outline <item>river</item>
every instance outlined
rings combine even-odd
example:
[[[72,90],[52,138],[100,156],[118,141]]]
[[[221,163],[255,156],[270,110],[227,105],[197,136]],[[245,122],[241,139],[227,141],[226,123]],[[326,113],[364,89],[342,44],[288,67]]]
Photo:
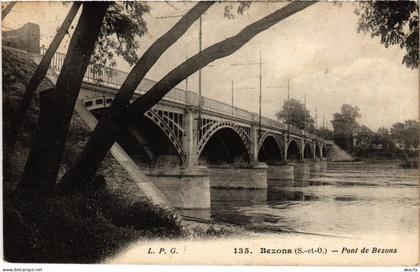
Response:
[[[105,261],[108,263],[131,264],[160,264],[164,263],[181,264],[238,264],[244,262],[257,265],[277,264],[286,265],[394,265],[414,265],[418,259],[418,238],[419,194],[418,172],[414,169],[401,169],[394,163],[328,163],[328,172],[323,172],[321,177],[299,182],[288,181],[285,186],[269,190],[221,189],[211,189],[211,210],[181,210],[182,214],[195,217],[199,217],[221,223],[231,223],[246,226],[252,226],[262,232],[244,232],[228,239],[222,238],[173,241],[159,240],[146,242],[142,241],[136,242],[116,256]],[[259,255],[233,256],[233,249],[239,246],[249,247],[256,253],[261,246],[269,248],[318,248],[336,249],[339,253],[299,255],[275,255],[271,258]],[[396,254],[366,254],[362,255],[354,254],[342,255],[341,247],[356,248],[371,248],[376,247],[395,250]],[[152,248],[177,248],[181,254],[165,256],[146,254]]]
[[[259,227],[270,228],[281,231],[296,232],[352,237],[365,235],[386,234],[405,234],[412,235],[418,233],[419,191],[418,174],[417,169],[400,169],[396,163],[329,163],[327,172],[322,173],[321,177],[299,182],[288,182],[282,187],[265,190],[225,189],[211,189],[211,209],[207,211],[183,211],[190,216],[208,217],[217,222],[224,222]]]

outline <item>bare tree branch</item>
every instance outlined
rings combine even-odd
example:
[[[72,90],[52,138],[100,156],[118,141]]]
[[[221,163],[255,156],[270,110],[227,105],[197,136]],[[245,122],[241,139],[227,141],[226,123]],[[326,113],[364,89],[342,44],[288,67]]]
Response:
[[[215,60],[221,58],[225,57],[235,52],[259,33],[267,29],[282,20],[316,3],[316,1],[295,1],[263,18],[249,25],[236,35],[211,46],[187,60],[170,72],[158,82],[144,95],[139,98],[128,107],[128,116],[133,122],[136,117],[142,115],[162,99],[169,91],[186,78]]]
[[[16,4],[17,2],[15,1],[13,1],[9,3],[2,11],[2,21],[3,21],[13,8]]]
[[[180,9],[175,6],[169,1],[165,1],[166,5],[167,4],[176,10],[178,10]]]

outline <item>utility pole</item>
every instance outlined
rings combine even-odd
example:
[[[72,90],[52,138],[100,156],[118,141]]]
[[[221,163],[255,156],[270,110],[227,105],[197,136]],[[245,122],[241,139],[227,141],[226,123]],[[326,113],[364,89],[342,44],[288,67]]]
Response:
[[[290,117],[289,113],[289,109],[290,91],[290,85],[289,78],[287,78],[287,85],[283,86],[275,86],[267,87],[267,89],[276,89],[287,88],[287,93],[286,114],[287,116],[285,121],[284,121],[287,125],[287,130],[289,130],[289,121]]]
[[[231,99],[232,113],[233,115],[234,103],[234,82],[232,79],[231,92]]]
[[[287,84],[288,85],[282,86],[275,86],[265,87],[268,89],[276,89],[287,88],[287,100],[288,102],[289,98],[289,88],[290,90],[289,78]],[[285,102],[286,100],[282,100]],[[279,122],[279,119],[278,120]]]
[[[187,93],[188,91],[188,75],[185,80],[185,86]],[[186,55],[186,62],[188,59],[188,55]]]
[[[290,133],[290,103],[289,105],[290,99],[290,90],[289,77],[287,80],[287,132],[289,137]]]
[[[249,63],[237,63],[231,64],[231,66],[248,65],[259,65],[259,120],[258,124],[259,128],[259,133],[258,131],[259,138],[261,135],[261,123],[262,105],[262,63],[263,65],[262,61],[261,50],[259,53],[260,59],[259,57],[259,62]]]
[[[306,100],[306,95],[305,93],[304,100],[304,128],[305,134],[306,136],[307,124],[307,114],[306,112],[307,110],[306,105],[307,107]]]
[[[201,69],[199,69],[198,78],[199,76],[198,89],[199,92],[198,97],[198,130],[201,129],[202,123],[201,113],[202,111],[202,76]],[[199,54],[201,54],[202,48],[202,18],[200,15],[199,20]]]
[[[234,84],[234,80],[232,80],[231,91],[231,96],[232,112],[233,115],[234,111],[234,91],[237,90],[254,89],[256,88],[242,87],[238,88],[236,87],[235,89]]]
[[[262,129],[261,119],[262,109],[262,62],[261,49],[259,53],[260,53],[259,70],[259,138],[261,137]]]
[[[198,74],[198,116],[197,120],[198,130],[200,130],[202,123],[201,112],[202,114],[202,73],[201,69],[199,69]],[[201,54],[202,48],[202,16],[200,16],[199,19],[199,54]],[[186,14],[182,14],[181,15],[177,15],[161,16],[156,18],[156,19],[160,19],[177,18],[182,17]],[[188,91],[188,77],[186,80],[186,88]],[[188,60],[188,55],[187,58]]]
[[[315,116],[315,135],[317,135],[317,116],[318,118],[317,113],[317,105],[316,103],[316,107],[315,111],[316,109]]]

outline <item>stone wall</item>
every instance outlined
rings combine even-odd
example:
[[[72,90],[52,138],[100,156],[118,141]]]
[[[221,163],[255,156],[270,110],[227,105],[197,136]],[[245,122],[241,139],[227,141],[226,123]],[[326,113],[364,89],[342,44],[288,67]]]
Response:
[[[236,188],[259,189],[267,189],[267,164],[262,164],[251,167],[231,168],[215,168],[213,167],[209,168],[210,176],[210,187],[227,188]]]
[[[8,46],[24,50],[30,53],[35,53],[40,54],[40,29],[39,25],[32,23],[28,23],[16,30],[2,32],[2,46]]]

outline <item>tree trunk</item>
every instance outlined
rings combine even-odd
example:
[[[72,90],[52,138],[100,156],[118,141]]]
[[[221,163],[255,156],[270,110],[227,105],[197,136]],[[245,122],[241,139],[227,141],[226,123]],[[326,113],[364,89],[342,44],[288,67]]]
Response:
[[[295,1],[265,17],[249,25],[236,35],[211,46],[187,60],[182,64],[171,71],[145,94],[129,105],[125,111],[121,111],[116,118],[108,118],[106,123],[98,124],[83,151],[77,162],[65,175],[62,180],[64,190],[73,190],[79,187],[85,182],[91,181],[108,151],[116,140],[118,136],[128,128],[129,124],[136,121],[136,116],[141,116],[148,110],[161,100],[167,93],[184,79],[215,60],[229,55],[235,52],[250,40],[256,35],[272,26],[278,22],[302,10],[317,2],[311,1],[305,2]],[[73,186],[68,185],[72,182]]]
[[[2,21],[3,21],[13,8],[16,4],[16,1],[12,1],[14,2],[10,2],[2,11]]]
[[[151,149],[148,145],[145,138],[133,127],[131,125],[128,129],[129,134],[135,138],[139,145],[141,145],[146,155],[148,160],[149,160],[150,164],[154,163],[156,159]]]
[[[50,65],[52,59],[78,11],[81,4],[81,2],[74,2],[70,10],[55,36],[38,66],[35,71],[26,87],[24,94],[16,111],[15,116],[7,133],[6,142],[9,147],[13,147],[16,142],[18,133],[34,95],[35,92],[39,85],[43,80],[47,72]]]
[[[60,183],[60,187],[65,191],[71,191],[72,187],[76,188],[83,184],[92,180],[109,149],[115,141],[115,133],[119,133],[121,124],[126,127],[124,123],[125,110],[130,100],[136,89],[147,73],[165,51],[180,38],[199,17],[216,2],[207,1],[198,3],[181,18],[172,28],[153,43],[138,61],[128,75],[112,103],[109,111],[105,114],[98,124],[79,158],[76,162],[63,177]],[[112,138],[111,144],[105,141]]]
[[[49,91],[41,95],[44,102],[40,105],[43,118],[40,118],[34,142],[28,158],[20,184],[20,188],[26,193],[51,193],[54,189],[57,176],[64,149],[66,137],[82,81],[94,49],[95,43],[99,35],[103,19],[107,10],[109,3],[105,2],[85,2],[83,5],[83,10],[76,28],[69,45],[68,53],[64,61],[63,67],[57,81],[55,90]]]

